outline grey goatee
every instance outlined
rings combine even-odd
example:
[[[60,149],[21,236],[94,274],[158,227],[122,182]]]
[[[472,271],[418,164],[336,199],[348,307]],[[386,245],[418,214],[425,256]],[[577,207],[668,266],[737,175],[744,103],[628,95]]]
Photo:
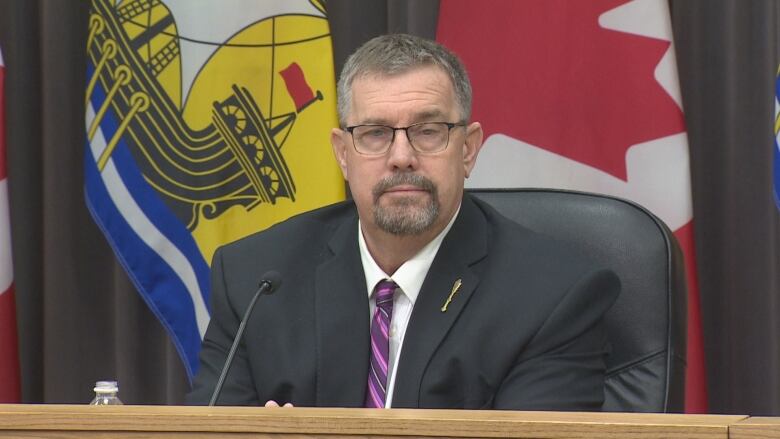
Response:
[[[437,188],[432,181],[420,175],[408,173],[397,173],[379,181],[373,189],[374,206],[373,211],[374,221],[380,229],[391,234],[400,236],[417,235],[429,229],[438,217],[440,208]],[[391,188],[400,185],[411,185],[430,193],[430,202],[420,205],[418,201],[411,197],[398,197],[392,206],[381,206],[378,201],[382,194]]]

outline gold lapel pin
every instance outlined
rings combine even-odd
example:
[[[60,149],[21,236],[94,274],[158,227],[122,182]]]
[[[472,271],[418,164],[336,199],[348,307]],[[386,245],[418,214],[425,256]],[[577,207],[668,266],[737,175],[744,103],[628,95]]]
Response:
[[[462,280],[461,279],[457,279],[453,285],[452,288],[451,292],[443,306],[441,308],[441,312],[446,312],[448,307],[454,296],[459,290],[462,284]]]

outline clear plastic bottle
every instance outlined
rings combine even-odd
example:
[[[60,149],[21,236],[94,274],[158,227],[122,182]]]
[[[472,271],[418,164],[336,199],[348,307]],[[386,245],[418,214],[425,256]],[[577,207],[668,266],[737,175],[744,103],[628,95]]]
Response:
[[[95,397],[90,403],[90,405],[123,405],[122,401],[118,397],[118,386],[117,381],[98,381],[94,389]]]

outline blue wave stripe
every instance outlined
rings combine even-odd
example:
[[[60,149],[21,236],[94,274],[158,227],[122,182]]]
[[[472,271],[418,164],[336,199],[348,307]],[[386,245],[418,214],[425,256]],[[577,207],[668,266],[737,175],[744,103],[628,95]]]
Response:
[[[185,285],[171,267],[150,247],[138,236],[113,203],[99,172],[88,143],[85,158],[86,195],[90,211],[111,244],[115,252],[144,299],[172,336],[173,342],[183,359],[190,378],[197,369],[197,357],[201,341],[196,321],[193,303]],[[147,217],[185,256],[193,268],[205,303],[208,303],[208,266],[188,230],[169,210],[144,180],[125,142],[120,140],[112,155],[112,160],[122,180],[140,208]],[[119,126],[113,111],[108,111],[101,122],[101,129],[108,141]],[[94,107],[98,108],[105,98],[105,92],[98,83],[91,97]]]
[[[149,219],[153,221],[159,230],[185,254],[195,270],[201,290],[204,294],[203,298],[208,304],[209,267],[202,255],[194,239],[186,227],[169,209],[144,179],[124,139],[120,140],[112,155],[112,159],[124,182],[130,192],[137,195],[133,197]],[[119,123],[114,112],[109,110],[101,122],[101,128],[107,141],[115,133]],[[98,83],[93,94],[93,107],[98,108],[105,98],[105,92]]]

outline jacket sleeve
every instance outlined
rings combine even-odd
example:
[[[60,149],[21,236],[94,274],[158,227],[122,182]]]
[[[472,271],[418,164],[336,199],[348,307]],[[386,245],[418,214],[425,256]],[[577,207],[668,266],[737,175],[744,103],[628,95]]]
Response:
[[[603,403],[606,367],[605,358],[609,351],[603,317],[619,295],[620,281],[612,271],[600,270],[588,274],[575,283],[550,314],[524,351],[520,355],[503,380],[494,396],[492,408],[522,410],[600,410]]]

